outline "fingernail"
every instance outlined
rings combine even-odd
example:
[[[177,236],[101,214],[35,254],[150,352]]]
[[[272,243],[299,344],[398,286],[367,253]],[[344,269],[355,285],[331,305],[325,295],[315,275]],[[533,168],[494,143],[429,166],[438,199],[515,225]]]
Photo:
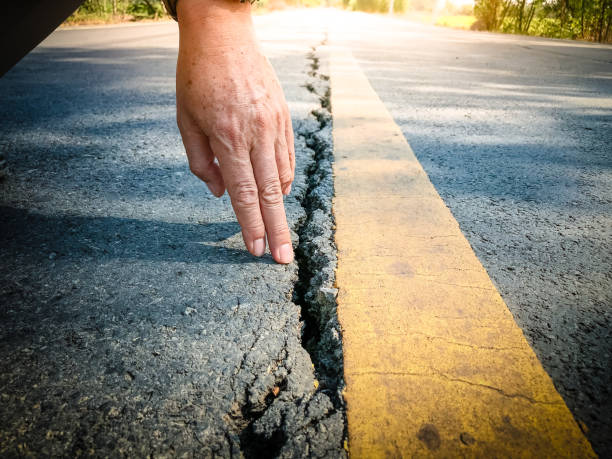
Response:
[[[291,184],[290,184],[285,188],[284,195],[289,195],[291,191]]]
[[[291,244],[287,243],[280,246],[277,250],[277,255],[276,260],[278,263],[287,264],[293,262],[293,252]]]
[[[254,255],[259,257],[263,255],[265,251],[265,242],[263,238],[259,238],[261,239],[256,239],[253,243],[253,253]]]

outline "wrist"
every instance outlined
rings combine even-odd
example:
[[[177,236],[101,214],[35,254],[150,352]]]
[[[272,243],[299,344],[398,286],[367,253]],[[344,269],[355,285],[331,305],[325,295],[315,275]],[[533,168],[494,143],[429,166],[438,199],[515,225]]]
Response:
[[[180,40],[182,44],[186,39],[190,42],[194,40],[209,48],[244,43],[254,39],[254,32],[251,14],[251,2],[241,2],[237,0],[179,0],[177,6],[177,12],[180,34]]]

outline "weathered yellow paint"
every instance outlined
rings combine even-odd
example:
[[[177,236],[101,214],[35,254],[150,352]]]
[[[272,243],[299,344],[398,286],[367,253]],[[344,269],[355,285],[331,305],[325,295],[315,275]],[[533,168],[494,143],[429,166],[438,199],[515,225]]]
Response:
[[[338,247],[338,314],[343,332],[349,447],[351,457],[472,456],[483,457],[594,457],[594,452],[533,352],[496,289],[408,145],[401,132],[348,51],[335,48],[331,62],[332,105],[334,118],[336,243]]]

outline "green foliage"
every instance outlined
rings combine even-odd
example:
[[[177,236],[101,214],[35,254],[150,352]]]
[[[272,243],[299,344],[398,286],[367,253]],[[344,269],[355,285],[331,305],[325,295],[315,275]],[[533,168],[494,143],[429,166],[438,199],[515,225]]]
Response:
[[[612,42],[612,0],[475,0],[473,12],[477,20],[472,26],[473,29],[527,34],[548,37],[593,40],[603,42]],[[85,0],[76,12],[69,18],[67,22],[111,21],[121,18],[142,19],[163,17],[165,13],[161,0]],[[324,4],[337,4],[349,9],[378,13],[388,13],[391,0],[281,0],[285,4],[299,6],[318,6]],[[409,8],[425,11],[430,10],[434,2],[430,0],[393,0],[393,12],[403,12]],[[470,15],[471,11],[458,10],[447,2],[445,10],[448,14]],[[265,7],[269,0],[258,0],[257,8]]]
[[[580,38],[580,29],[576,30],[575,27],[567,27],[561,28],[558,19],[547,17],[536,17],[534,20],[530,29],[530,33],[534,35],[546,37],[574,39]]]
[[[481,25],[486,30],[492,31],[498,29],[500,24],[500,18],[501,0],[475,0],[474,9],[474,14]]]
[[[163,16],[165,10],[163,5],[161,1],[147,0],[131,0],[127,8],[127,13],[132,15],[138,18],[157,18]]]
[[[377,13],[385,13],[389,11],[390,1],[388,0],[348,0],[348,8],[354,10]],[[408,0],[393,0],[393,12],[405,12]]]
[[[165,10],[161,0],[85,0],[77,10],[67,20],[68,23],[83,22],[107,22],[122,18],[128,17],[135,20],[144,19],[156,19],[165,16]]]
[[[355,0],[351,5],[354,10],[369,12],[384,12],[388,11],[388,2],[385,0]]]
[[[604,42],[610,42],[612,38],[612,0],[476,0],[474,12],[478,20],[476,26],[483,29],[511,33],[519,33],[558,38],[581,39]]]

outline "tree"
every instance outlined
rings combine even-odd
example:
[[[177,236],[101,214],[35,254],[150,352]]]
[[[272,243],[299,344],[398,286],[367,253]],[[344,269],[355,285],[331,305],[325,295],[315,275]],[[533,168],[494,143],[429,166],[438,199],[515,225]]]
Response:
[[[501,0],[475,0],[474,13],[476,17],[482,24],[484,28],[489,31],[493,31],[497,30],[499,26],[498,21],[498,17],[500,12]]]
[[[563,38],[579,38],[602,42],[610,42],[610,30],[612,23],[612,0],[476,0],[474,12],[480,26],[486,30],[511,32]]]

